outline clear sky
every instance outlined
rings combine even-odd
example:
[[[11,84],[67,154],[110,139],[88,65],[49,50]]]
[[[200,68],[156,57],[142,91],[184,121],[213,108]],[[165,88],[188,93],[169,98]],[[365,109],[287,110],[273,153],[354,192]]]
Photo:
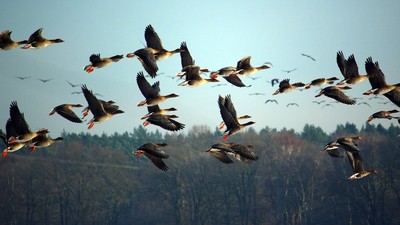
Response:
[[[284,127],[301,131],[305,124],[313,124],[321,127],[327,132],[333,131],[337,124],[354,123],[360,128],[371,114],[377,111],[398,108],[392,104],[378,104],[388,100],[369,100],[367,96],[358,102],[366,101],[372,106],[362,105],[349,106],[340,104],[323,108],[311,101],[318,100],[334,101],[323,96],[316,100],[316,88],[274,96],[271,95],[277,88],[268,83],[272,78],[290,78],[291,82],[308,82],[316,78],[336,76],[343,79],[336,63],[336,54],[340,49],[347,56],[354,53],[361,74],[365,73],[364,62],[367,57],[372,56],[374,61],[378,60],[389,84],[399,82],[400,34],[400,2],[396,0],[390,1],[220,1],[121,1],[27,1],[17,0],[3,2],[0,14],[0,30],[13,30],[12,36],[14,40],[26,39],[38,28],[43,28],[43,36],[47,38],[62,38],[66,42],[38,50],[27,50],[17,49],[0,52],[0,81],[1,98],[0,123],[2,130],[9,115],[8,109],[11,101],[16,100],[32,130],[44,127],[49,128],[51,136],[58,136],[63,129],[72,132],[88,131],[86,124],[74,124],[57,115],[47,116],[54,106],[64,103],[76,103],[87,104],[83,95],[70,94],[81,89],[69,87],[67,80],[74,84],[85,83],[93,92],[102,94],[104,100],[113,100],[126,112],[94,127],[90,132],[95,134],[131,131],[143,122],[139,119],[147,112],[147,108],[135,106],[144,99],[136,84],[136,73],[143,70],[138,60],[124,58],[118,62],[88,74],[82,68],[89,63],[89,55],[99,52],[103,58],[119,54],[125,55],[143,47],[145,27],[151,23],[162,40],[165,48],[171,50],[179,47],[182,41],[186,41],[193,58],[200,67],[216,70],[226,66],[235,66],[238,60],[245,56],[252,56],[252,65],[257,66],[270,61],[274,67],[252,75],[255,80],[245,77],[241,80],[250,88],[236,88],[221,78],[220,83],[229,85],[214,87],[214,83],[195,88],[177,86],[177,79],[170,79],[181,70],[179,54],[158,63],[160,75],[154,79],[148,78],[150,83],[160,80],[161,94],[175,93],[181,96],[160,104],[162,108],[173,107],[177,108],[178,121],[186,124],[185,132],[195,125],[208,125],[212,130],[222,121],[217,103],[218,95],[230,94],[239,115],[249,114],[256,123],[252,126],[257,130],[267,127],[280,129]],[[346,92],[352,97],[362,97],[362,93],[372,87],[367,81]],[[280,104],[263,103],[268,99],[276,99]],[[301,55],[302,52],[316,58],[315,62]],[[285,107],[290,102],[296,102],[300,107]],[[398,121],[379,121],[385,126]],[[19,80],[15,76],[30,76],[25,80]],[[37,79],[53,79],[49,82],[43,83]],[[152,125],[148,128],[151,132],[159,128]],[[288,74],[281,70],[298,69]],[[265,93],[265,95],[248,95],[253,93]]]

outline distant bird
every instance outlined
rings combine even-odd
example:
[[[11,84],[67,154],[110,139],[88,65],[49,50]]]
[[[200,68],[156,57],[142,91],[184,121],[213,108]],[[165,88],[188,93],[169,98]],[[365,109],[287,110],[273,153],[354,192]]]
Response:
[[[296,103],[289,103],[285,106],[287,107],[291,106],[295,106],[299,107],[300,106]]]
[[[321,107],[324,108],[330,106],[328,107],[333,107],[335,106],[329,103],[325,104]]]
[[[87,102],[89,106],[90,111],[92,112],[93,116],[89,123],[88,129],[90,129],[93,127],[95,123],[100,123],[108,120],[115,115],[120,114],[125,112],[121,110],[117,107],[112,111],[105,110],[105,108],[101,102],[96,98],[92,91],[88,89],[86,85],[82,85],[81,89]]]
[[[274,85],[279,83],[279,79],[277,78],[275,78],[270,81],[270,82],[273,88]]]
[[[284,70],[282,69],[283,72],[290,73],[297,70],[297,68],[293,68],[295,69],[288,70]]]
[[[137,106],[146,106],[144,105],[150,106],[157,105],[161,103],[170,98],[178,97],[179,96],[173,93],[165,96],[160,95],[160,92],[159,81],[156,82],[152,85],[150,85],[144,76],[143,72],[138,72],[136,78],[137,84],[141,92],[146,99],[146,100],[140,102]]]
[[[308,84],[305,85],[305,89],[310,89],[312,85],[313,86],[322,86],[328,84],[333,84],[334,82],[335,81],[340,79],[336,77],[332,77],[330,78],[318,78],[313,80]]]
[[[77,123],[82,123],[82,120],[70,109],[78,107],[84,107],[80,104],[62,104],[53,108],[49,114],[49,115],[53,115],[54,113],[58,113],[59,115],[72,122]]]
[[[39,49],[44,48],[52,44],[57,43],[61,43],[65,41],[63,40],[58,38],[56,39],[47,39],[42,36],[42,32],[43,28],[40,28],[31,35],[28,40],[26,45],[23,46],[22,49]]]
[[[264,65],[270,65],[270,67],[273,67],[273,64],[270,62],[265,62]]]
[[[374,97],[370,97],[368,100],[378,99],[382,100],[384,99],[378,96],[372,96]]]
[[[400,117],[400,116],[396,117],[393,117],[391,114],[399,112],[398,110],[394,109],[395,110],[385,111],[379,111],[375,113],[374,113],[368,118],[367,122],[370,122],[375,119],[388,119],[390,120],[394,118],[395,119],[399,119]]]
[[[314,58],[309,55],[302,53],[301,55],[311,59],[311,60],[316,61],[315,58]]]
[[[228,84],[217,84],[212,86],[210,87],[213,87],[226,86]]]
[[[290,79],[285,79],[280,82],[279,87],[273,94],[274,95],[276,95],[280,93],[286,93],[290,92],[299,87],[304,87],[305,85],[304,83],[300,82],[295,83],[291,84],[289,83]]]
[[[44,83],[46,83],[52,80],[53,79],[41,79],[39,78],[38,80]]]
[[[150,115],[143,124],[145,126],[147,126],[151,124],[158,126],[166,130],[171,131],[178,131],[184,129],[185,125],[173,119],[175,118],[179,118],[175,115],[156,114],[154,115]]]
[[[265,64],[258,67],[253,67],[250,62],[251,58],[251,56],[246,56],[237,62],[237,67],[236,65],[237,70],[240,70],[239,74],[242,75],[250,75],[255,73],[261,70],[264,70],[270,68],[269,66]]]
[[[358,105],[362,105],[363,104],[368,106],[371,107],[370,104],[364,101],[365,102],[360,102],[356,104]]]
[[[43,128],[35,132],[30,130],[29,126],[25,119],[23,114],[21,113],[19,109],[16,101],[13,101],[10,106],[10,117],[14,128],[16,132],[17,136],[8,138],[8,144],[12,144],[16,142],[23,143],[31,140],[39,135],[48,133],[49,131],[48,130]]]
[[[257,92],[253,93],[249,93],[249,95],[265,95],[265,93],[262,93]]]
[[[368,91],[363,93],[364,95],[368,95],[372,93],[376,95],[380,95],[381,94],[388,98],[389,100],[399,107],[400,107],[400,84],[390,85],[386,83],[385,76],[381,69],[380,70],[379,63],[377,62],[373,63],[372,58],[370,57],[366,60],[365,64],[365,68],[366,72],[370,75],[369,80],[370,83],[372,87],[372,89]]]
[[[17,76],[15,77],[21,80],[29,79],[31,77],[26,76],[22,77],[23,76]]]
[[[83,85],[84,84],[73,84],[67,80],[67,83],[72,87],[79,87]]]
[[[358,67],[355,58],[353,54],[349,56],[347,60],[345,58],[342,51],[337,52],[337,64],[341,72],[345,79],[336,84],[339,85],[346,85],[344,84],[351,85],[355,85],[369,78],[368,74],[364,75],[360,75],[358,71]]]
[[[175,76],[169,75],[165,76],[168,77],[172,79],[175,79],[177,77]]]
[[[378,102],[378,104],[382,104],[385,105],[390,103],[394,104],[390,101],[385,101],[387,102]]]
[[[352,89],[350,87],[346,86],[341,87],[337,86],[329,86],[319,91],[321,92],[314,97],[318,97],[324,95],[330,98],[332,98],[342,103],[350,105],[354,105],[356,102],[355,100],[350,98],[341,91],[342,90]]]
[[[163,60],[170,57],[171,56],[182,51],[180,48],[178,48],[172,51],[169,51],[163,48],[162,42],[158,35],[152,26],[153,25],[148,25],[145,30],[145,38],[147,45],[148,48],[151,48],[154,56],[157,61]]]
[[[226,126],[226,130],[224,132],[223,139],[226,140],[229,136],[237,133],[246,127],[251,125],[255,123],[256,122],[251,121],[243,124],[240,124],[238,120],[235,108],[231,99],[231,95],[228,95],[224,98],[220,96],[219,95],[218,104],[220,109],[220,113],[223,120]]]
[[[247,78],[253,79],[251,80],[256,80],[262,77],[259,76],[257,77],[252,77],[250,76]]]
[[[12,40],[10,36],[11,36],[12,31],[8,30],[6,30],[0,33],[0,49],[3,50],[11,50],[23,44],[27,44],[28,43],[27,40],[19,41],[17,42]]]
[[[312,101],[312,103],[315,103],[319,105],[326,102],[327,101],[323,100],[321,101]]]
[[[265,104],[271,102],[271,103],[274,102],[274,103],[278,104],[277,100],[273,99],[267,99],[265,102]]]
[[[141,156],[142,154],[152,161],[152,163],[159,169],[163,171],[167,171],[169,169],[167,165],[164,163],[163,159],[165,159],[169,158],[169,155],[162,150],[161,151],[160,147],[164,147],[168,145],[164,143],[157,144],[155,143],[146,143],[141,146],[135,151],[132,152],[137,156]]]
[[[113,62],[117,62],[124,57],[122,56],[124,55],[116,55],[111,57],[105,58],[100,58],[100,54],[92,54],[89,59],[89,62],[90,60],[91,64],[85,66],[84,69],[86,72],[90,73],[94,71],[94,68],[102,68],[107,66]]]
[[[30,152],[31,151],[35,151],[37,147],[38,148],[44,148],[49,146],[59,141],[62,141],[63,139],[62,137],[58,137],[53,139],[48,137],[47,136],[43,134],[38,136],[33,139],[32,140],[30,144],[28,144]]]

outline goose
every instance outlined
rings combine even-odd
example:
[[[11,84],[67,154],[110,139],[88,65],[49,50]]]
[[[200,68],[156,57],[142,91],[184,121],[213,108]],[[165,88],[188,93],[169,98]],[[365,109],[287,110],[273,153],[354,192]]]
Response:
[[[94,68],[102,68],[107,66],[113,62],[117,62],[124,57],[122,56],[124,55],[116,55],[111,57],[105,58],[100,58],[100,54],[92,54],[89,59],[89,61],[92,63],[84,67],[84,70],[89,73],[93,72],[94,70]]]
[[[14,152],[19,150],[26,146],[30,141],[23,142],[19,142],[9,143],[8,141],[10,137],[14,137],[18,136],[13,123],[12,124],[11,118],[9,118],[6,123],[6,134],[0,133],[0,137],[6,146],[7,146],[6,149],[4,149],[2,153],[2,157],[5,158],[8,154],[10,152]]]
[[[154,56],[157,61],[163,60],[170,57],[171,56],[182,51],[180,48],[170,51],[167,50],[163,47],[162,42],[158,35],[152,26],[153,25],[148,25],[145,30],[145,38],[147,45],[148,48],[151,48]]]
[[[11,36],[12,31],[8,30],[6,30],[0,33],[0,49],[3,50],[11,50],[18,47],[19,46],[23,44],[27,44],[29,42],[26,40],[21,41],[15,42],[17,41],[12,40],[10,36]]]
[[[240,124],[238,120],[235,108],[232,101],[231,102],[231,97],[232,96],[228,95],[224,98],[220,96],[219,96],[218,100],[218,104],[220,109],[220,113],[223,120],[226,126],[226,130],[224,132],[223,136],[223,140],[226,140],[229,136],[237,133],[242,130],[246,127],[251,125],[255,123],[256,122],[251,121],[243,124]]]
[[[229,143],[225,143],[233,150],[234,154],[235,152],[234,157],[240,161],[247,163],[249,163],[258,160],[259,158],[255,153],[250,150],[256,148],[252,145],[249,145],[245,146],[240,144],[236,144],[236,143],[231,142]]]
[[[329,78],[318,78],[313,80],[308,84],[305,85],[305,89],[310,89],[312,85],[313,86],[322,86],[328,84],[333,84],[334,82],[335,81],[340,79],[336,77],[331,77]]]
[[[143,124],[145,126],[147,126],[151,124],[158,126],[166,130],[173,131],[178,131],[184,128],[185,126],[185,124],[180,123],[173,119],[175,118],[179,118],[175,115],[167,115],[157,114],[155,115],[151,115],[147,118]]]
[[[400,84],[390,85],[386,82],[384,73],[381,70],[378,62],[373,62],[371,57],[368,57],[365,63],[365,68],[367,72],[370,76],[369,81],[372,87],[372,89],[368,91],[363,93],[364,95],[368,95],[372,93],[377,95],[380,94],[384,95],[386,97],[392,102],[396,105],[400,107]]]
[[[341,72],[345,79],[336,84],[339,85],[345,85],[343,84],[351,85],[355,85],[369,78],[368,74],[364,75],[360,75],[358,71],[358,67],[355,58],[353,54],[349,56],[347,60],[346,60],[342,51],[337,52],[337,64]]]
[[[144,120],[142,119],[146,119],[151,115],[164,115],[169,112],[173,111],[177,111],[177,109],[173,107],[164,109],[162,109],[157,105],[153,105],[155,106],[150,106],[146,107],[148,108],[148,113],[140,119]]]
[[[62,141],[63,139],[62,137],[58,137],[53,139],[48,137],[45,135],[40,135],[33,139],[31,144],[28,144],[29,148],[29,149],[31,152],[36,150],[36,148],[44,148],[49,146],[59,141]]]
[[[20,111],[18,105],[16,101],[13,101],[10,105],[10,118],[16,132],[17,136],[13,136],[8,139],[9,144],[13,144],[15,142],[26,142],[31,140],[37,136],[43,134],[45,134],[49,132],[48,130],[43,128],[37,131],[31,131],[28,124],[25,119],[23,115]]]
[[[279,84],[279,88],[272,94],[275,95],[282,93],[287,93],[292,91],[299,87],[304,87],[305,85],[304,83],[300,82],[295,83],[291,84],[289,83],[290,79],[283,79]]]
[[[250,75],[262,70],[264,70],[270,68],[269,66],[265,64],[261,66],[257,67],[253,67],[250,62],[251,58],[251,56],[246,56],[237,62],[237,67],[236,65],[237,70],[240,70],[239,74],[242,75]]]
[[[180,86],[184,86],[197,87],[203,85],[207,83],[219,82],[220,81],[214,78],[202,78],[201,75],[202,72],[199,66],[191,65],[189,65],[182,69],[185,75],[185,81],[177,85]]]
[[[108,120],[115,115],[120,114],[125,112],[123,111],[118,109],[118,107],[113,111],[106,111],[103,105],[95,96],[92,91],[88,89],[86,85],[82,85],[82,87],[81,88],[85,98],[88,103],[90,110],[93,114],[93,118],[89,121],[89,124],[88,129],[94,128],[93,127],[95,123],[100,123]]]
[[[180,96],[174,93],[167,95],[160,95],[160,92],[159,81],[156,82],[152,85],[151,86],[144,76],[143,72],[138,72],[136,78],[137,84],[141,92],[146,99],[146,100],[139,102],[137,106],[152,106],[157,105],[163,102],[168,99],[177,97]]]
[[[169,155],[160,149],[160,147],[164,147],[168,145],[164,143],[156,144],[158,143],[147,143],[142,145],[134,151],[132,152],[138,157],[142,155],[146,156],[157,168],[163,171],[167,171],[169,169],[168,167],[163,160],[169,158]]]
[[[366,170],[364,169],[363,160],[359,152],[352,152],[345,149],[345,152],[349,160],[349,162],[353,170],[353,174],[349,177],[348,176],[348,180],[353,180],[360,179],[369,175],[377,173],[377,170]]]
[[[368,123],[374,120],[375,119],[379,118],[382,119],[387,119],[391,120],[393,118],[398,119],[400,118],[399,116],[397,117],[393,117],[391,114],[399,112],[398,110],[394,109],[395,110],[385,111],[379,111],[375,113],[374,113],[369,117],[367,121]]]
[[[138,59],[141,63],[146,72],[153,78],[154,78],[157,76],[158,66],[154,55],[155,51],[153,49],[149,48],[141,48],[132,53],[129,53],[125,56],[128,58],[132,58],[137,57]]]
[[[76,123],[82,123],[82,120],[71,110],[72,108],[83,107],[81,104],[62,104],[55,107],[50,111],[49,116],[54,114],[57,113],[61,116],[70,121]]]
[[[343,90],[347,90],[352,88],[348,86],[329,86],[319,91],[321,92],[314,97],[319,97],[323,95],[328,96],[326,97],[332,98],[338,101],[339,102],[350,105],[354,105],[356,102],[355,100],[350,98],[345,94],[341,91]]]
[[[47,39],[42,36],[42,32],[43,28],[40,28],[31,35],[28,40],[26,45],[23,46],[22,49],[39,49],[44,48],[52,44],[57,43],[61,43],[65,41],[59,38],[55,39]]]
[[[218,143],[214,144],[205,150],[205,152],[212,154],[214,157],[220,161],[225,164],[230,164],[234,162],[231,158],[229,158],[228,154],[230,154],[234,155],[235,153],[227,144],[223,143]]]

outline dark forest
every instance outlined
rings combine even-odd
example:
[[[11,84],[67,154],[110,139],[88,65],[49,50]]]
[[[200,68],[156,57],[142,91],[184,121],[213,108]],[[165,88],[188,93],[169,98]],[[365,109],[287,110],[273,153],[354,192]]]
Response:
[[[142,127],[133,128],[132,132],[97,135],[86,133],[62,133],[64,140],[49,147],[30,152],[25,148],[0,160],[0,225],[50,225],[163,224],[249,224],[269,224],[292,225],[320,224],[331,225],[345,224],[370,225],[400,224],[400,128],[396,126],[385,127],[366,124],[359,130],[351,122],[344,125],[338,125],[336,131],[330,134],[325,133],[321,128],[306,124],[302,132],[284,129],[280,131],[266,127],[258,132],[251,128],[229,138],[233,142],[255,146],[254,152],[260,159],[251,163],[236,161],[232,164],[223,164],[204,151],[213,144],[222,141],[221,133],[206,126],[194,126],[185,133],[172,133],[148,132]],[[345,135],[358,135],[363,138],[357,143],[362,152],[365,167],[379,172],[359,180],[351,181],[347,179],[353,172],[346,158],[333,158],[322,150],[326,143]],[[165,172],[157,169],[147,158],[135,156],[132,151],[146,142],[168,143],[164,150],[171,156],[165,162],[170,169]]]

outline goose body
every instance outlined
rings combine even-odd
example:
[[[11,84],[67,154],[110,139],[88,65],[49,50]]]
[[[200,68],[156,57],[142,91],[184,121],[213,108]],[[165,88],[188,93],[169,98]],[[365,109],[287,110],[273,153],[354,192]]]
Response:
[[[93,117],[89,123],[88,129],[90,129],[93,127],[95,123],[99,123],[104,122],[108,120],[115,115],[120,114],[125,112],[119,109],[117,106],[114,111],[106,111],[103,105],[96,97],[91,90],[89,90],[85,84],[81,88],[85,98],[88,103],[91,113],[92,111]]]
[[[52,114],[56,113],[68,120],[75,123],[82,123],[82,121],[72,110],[72,108],[83,107],[81,104],[62,104],[53,108],[49,114],[50,115],[54,115]]]
[[[27,42],[28,43],[21,48],[26,49],[39,49],[44,48],[55,43],[61,43],[65,41],[59,38],[55,39],[47,39],[42,36],[42,32],[43,28],[40,28],[32,34],[29,38]]]
[[[351,89],[350,87],[346,86],[329,86],[319,91],[321,92],[314,97],[319,97],[323,95],[328,96],[326,97],[332,98],[338,101],[339,102],[350,105],[354,105],[356,102],[355,100],[350,98],[345,94],[341,91],[344,90]]]
[[[242,130],[246,127],[251,125],[255,123],[256,122],[251,121],[243,124],[240,124],[237,117],[237,114],[230,95],[227,95],[225,98],[220,96],[219,96],[218,100],[218,104],[220,109],[220,113],[223,120],[226,126],[226,130],[224,132],[223,139],[226,140],[229,136],[234,134],[237,133]]]
[[[237,70],[240,70],[239,74],[242,75],[250,75],[260,71],[263,70],[270,68],[269,66],[264,64],[264,65],[257,67],[253,67],[250,62],[251,58],[251,56],[246,56],[237,62],[237,67],[236,65]]]
[[[132,152],[137,156],[141,156],[142,154],[152,161],[152,163],[159,169],[163,171],[167,171],[169,169],[168,167],[163,160],[169,158],[169,155],[160,149],[160,147],[164,147],[168,145],[164,143],[159,144],[153,143],[147,143],[140,146],[136,151]]]
[[[146,99],[146,100],[142,101],[137,105],[140,106],[154,106],[159,104],[163,102],[168,99],[177,97],[179,96],[173,93],[168,95],[160,95],[160,92],[159,81],[156,82],[152,85],[150,85],[144,76],[143,72],[138,72],[136,79],[137,83],[138,86],[141,92]]]
[[[11,35],[12,31],[8,30],[6,30],[0,33],[0,49],[3,50],[10,50],[14,49],[23,44],[27,44],[28,42],[27,40],[19,41],[17,42],[11,39]]]
[[[94,68],[102,68],[107,66],[113,62],[117,62],[124,57],[122,56],[124,55],[116,55],[111,57],[105,58],[100,58],[100,54],[92,54],[89,59],[89,61],[92,63],[84,67],[84,70],[89,73],[93,72],[94,70]]]
[[[152,26],[153,25],[148,25],[145,30],[145,38],[147,45],[148,48],[151,48],[154,56],[157,61],[163,60],[170,57],[171,56],[182,51],[180,48],[174,49],[176,50],[169,51],[164,48],[162,42],[160,38]]]
[[[353,54],[349,56],[347,60],[346,60],[342,51],[337,52],[337,63],[340,70],[345,79],[339,82],[337,85],[346,85],[344,84],[351,85],[355,85],[369,78],[368,74],[364,75],[360,75],[358,70],[358,66],[356,62],[355,58]]]

